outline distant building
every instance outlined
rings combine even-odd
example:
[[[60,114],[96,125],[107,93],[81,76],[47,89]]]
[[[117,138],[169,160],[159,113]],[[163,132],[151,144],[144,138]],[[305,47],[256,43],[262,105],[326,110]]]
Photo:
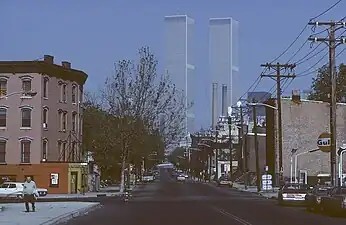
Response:
[[[194,72],[195,67],[193,58],[194,54],[194,33],[195,21],[186,15],[173,15],[164,17],[165,35],[164,40],[165,44],[164,63],[165,69],[169,76],[173,84],[175,84],[177,89],[183,93],[185,97],[186,104],[189,105],[195,101],[195,80],[196,78]],[[193,105],[189,107],[186,113],[186,130],[189,132],[194,132],[195,114]],[[187,132],[186,136],[188,136]]]
[[[76,193],[81,191],[86,182],[85,176],[87,168],[80,147],[82,138],[82,110],[81,105],[83,98],[83,86],[88,76],[83,72],[72,68],[70,62],[64,62],[60,65],[54,64],[53,56],[45,55],[43,61],[0,61],[0,178],[7,177],[16,181],[24,181],[25,176],[31,176],[36,182],[39,187],[48,188],[49,193]],[[38,94],[32,96],[24,94],[29,92]]]

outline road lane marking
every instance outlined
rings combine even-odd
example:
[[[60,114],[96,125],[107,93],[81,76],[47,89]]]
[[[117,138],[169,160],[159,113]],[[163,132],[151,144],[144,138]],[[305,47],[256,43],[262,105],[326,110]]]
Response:
[[[230,213],[223,210],[224,209],[215,208],[217,207],[212,207],[212,209],[222,214],[223,215],[233,219],[234,220],[243,225],[252,225],[251,223],[234,215]]]

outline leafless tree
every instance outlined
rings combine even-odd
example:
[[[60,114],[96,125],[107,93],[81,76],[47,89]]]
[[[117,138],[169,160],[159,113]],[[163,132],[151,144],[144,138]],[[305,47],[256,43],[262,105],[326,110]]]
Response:
[[[168,74],[158,75],[157,70],[158,61],[148,47],[142,47],[138,53],[138,61],[122,60],[115,64],[115,70],[113,75],[108,77],[102,90],[102,98],[109,113],[119,118],[122,118],[123,124],[122,135],[123,147],[122,151],[123,167],[124,167],[126,159],[129,155],[131,150],[135,152],[137,150],[129,148],[134,140],[143,141],[143,133],[153,134],[159,132],[166,147],[180,139],[184,130],[185,106],[185,100],[183,94],[178,91],[175,86],[170,80]],[[138,126],[139,121],[142,126]]]

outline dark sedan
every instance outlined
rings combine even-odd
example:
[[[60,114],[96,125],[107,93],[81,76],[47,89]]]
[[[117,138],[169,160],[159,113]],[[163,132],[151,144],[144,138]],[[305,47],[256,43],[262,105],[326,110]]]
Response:
[[[320,211],[321,209],[321,198],[324,196],[328,195],[328,192],[333,188],[330,186],[316,186],[311,192],[307,193],[305,197],[306,203],[306,207],[308,211]]]

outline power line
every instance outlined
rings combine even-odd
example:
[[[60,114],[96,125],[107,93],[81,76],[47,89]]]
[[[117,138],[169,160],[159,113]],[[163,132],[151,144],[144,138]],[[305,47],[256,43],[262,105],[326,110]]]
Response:
[[[271,63],[272,63],[280,58],[294,45],[304,32],[309,25],[308,26],[308,22],[303,28],[298,35],[291,44],[290,43],[283,52],[277,57],[270,62]],[[330,11],[331,10],[335,7],[340,3],[342,2],[342,0],[338,0],[338,1],[325,10],[321,13],[314,17],[310,19],[310,21],[314,20]]]

